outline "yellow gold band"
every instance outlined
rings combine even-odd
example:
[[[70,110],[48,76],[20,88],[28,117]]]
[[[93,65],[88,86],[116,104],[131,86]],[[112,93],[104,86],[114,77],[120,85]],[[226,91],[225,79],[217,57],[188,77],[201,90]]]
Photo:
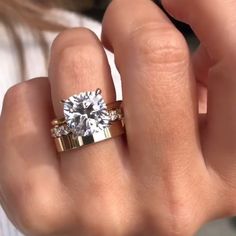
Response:
[[[111,125],[100,132],[94,134],[89,136],[82,136],[74,137],[72,133],[69,134],[64,136],[59,137],[54,139],[55,141],[56,147],[58,152],[62,152],[69,151],[75,149],[77,149],[89,144],[92,144],[110,139],[115,137],[120,136],[125,133],[124,123],[123,120],[114,121]]]

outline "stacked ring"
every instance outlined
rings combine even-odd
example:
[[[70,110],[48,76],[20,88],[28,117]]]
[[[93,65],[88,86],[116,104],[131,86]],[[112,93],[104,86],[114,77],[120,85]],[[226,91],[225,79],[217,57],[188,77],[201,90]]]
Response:
[[[122,106],[122,101],[117,101],[112,103],[106,104],[101,94],[102,92],[99,88],[95,91],[83,92],[77,95],[73,95],[66,100],[62,100],[64,107],[64,117],[59,119],[54,119],[51,123],[53,127],[51,130],[52,137],[54,138],[56,146],[58,152],[63,152],[71,150],[80,148],[86,145],[104,141],[108,139],[120,136],[125,133],[124,120],[124,116]]]

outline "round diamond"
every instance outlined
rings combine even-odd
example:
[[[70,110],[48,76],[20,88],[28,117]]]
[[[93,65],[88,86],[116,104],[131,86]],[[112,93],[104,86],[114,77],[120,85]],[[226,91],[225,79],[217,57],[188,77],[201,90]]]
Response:
[[[58,126],[51,129],[52,136],[56,138],[57,137],[59,137],[64,136],[69,134],[70,132],[69,128],[65,125],[61,125],[63,126]]]
[[[79,136],[88,136],[98,132],[109,126],[110,118],[105,101],[104,100],[101,95],[101,90],[98,89],[97,91],[89,92],[83,92],[77,95],[72,96],[64,101],[64,113],[65,119],[69,128],[74,135]]]
[[[118,119],[119,118],[118,114],[116,110],[112,110],[111,112],[110,110],[110,115],[111,121],[114,121]]]

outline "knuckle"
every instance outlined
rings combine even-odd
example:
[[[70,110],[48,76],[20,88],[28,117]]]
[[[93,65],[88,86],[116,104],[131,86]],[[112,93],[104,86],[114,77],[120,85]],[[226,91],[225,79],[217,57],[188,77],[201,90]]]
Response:
[[[100,48],[93,44],[87,43],[82,43],[84,44],[80,44],[66,47],[61,50],[60,56],[57,62],[57,71],[59,75],[65,75],[63,74],[71,75],[72,78],[76,78],[78,77],[82,79],[86,79],[88,75],[95,71],[98,67],[103,66],[104,61],[104,56],[100,49]],[[60,77],[63,78],[63,76]]]
[[[106,224],[100,220],[97,220],[96,224],[95,222],[91,222],[88,224],[87,225],[87,229],[88,235],[102,235],[106,236],[114,234],[117,231],[115,226],[114,228],[113,225],[108,221],[107,220]]]
[[[131,224],[123,220],[119,214],[114,217],[114,211],[113,213],[105,211],[107,213],[106,217],[102,212],[95,214],[92,216],[87,217],[85,221],[86,223],[86,227],[85,231],[86,231],[88,235],[101,235],[105,236],[114,235],[133,235]]]
[[[37,78],[31,79],[15,85],[8,89],[8,90],[5,95],[3,103],[4,106],[8,105],[8,104],[15,107],[16,106],[23,101],[23,102],[30,99],[31,96],[34,95],[40,94],[41,96],[41,89],[45,91],[49,90],[49,82],[47,78],[45,77],[39,77]]]
[[[90,190],[88,190],[90,196],[87,200],[87,206],[81,206],[80,216],[83,221],[83,224],[88,235],[131,235],[133,223],[137,220],[134,216],[138,212],[133,203],[128,200],[121,200],[120,196],[114,196],[113,194],[111,199],[109,200],[115,204],[107,204],[107,200],[104,200],[104,196],[109,196],[111,194],[109,186],[106,179],[102,184],[99,180],[100,183],[92,184]],[[91,207],[89,206],[93,206],[93,214],[91,214]],[[95,198],[92,196],[98,196]],[[126,216],[124,221],[124,215]],[[130,232],[130,234],[127,233]]]
[[[75,46],[69,46],[65,48],[61,51],[59,63],[61,66],[72,65],[73,67],[76,65],[80,65],[87,64],[94,58],[90,56],[92,52],[92,55],[97,54],[97,50],[94,46],[90,45],[77,45]]]
[[[190,210],[185,208],[185,210],[181,209],[180,208],[182,208],[182,206],[180,206],[179,205],[179,210],[176,215],[173,215],[170,221],[170,235],[176,236],[180,236],[193,235],[195,230],[192,228],[193,222],[195,222],[194,218],[193,217],[193,212]],[[166,230],[168,230],[167,228]],[[195,225],[194,226],[195,228]]]
[[[52,44],[52,53],[59,53],[64,50],[63,49],[67,47],[67,45],[73,45],[80,44],[84,42],[90,42],[96,40],[96,35],[90,30],[86,28],[80,27],[81,28],[69,29],[68,29],[60,33],[55,39]]]
[[[65,221],[64,220],[62,216],[62,213],[58,211],[58,207],[55,206],[55,200],[49,199],[44,197],[44,200],[41,200],[37,199],[37,201],[32,201],[32,199],[26,208],[25,206],[20,215],[20,225],[24,232],[30,233],[28,234],[32,235],[52,235],[56,234],[57,231],[60,232],[61,228]]]
[[[176,205],[175,207],[175,211],[171,211],[169,215],[165,218],[161,217],[155,217],[155,219],[153,219],[153,221],[157,228],[156,231],[161,233],[161,235],[170,236],[179,236],[194,235],[194,234],[196,230],[193,225],[193,222],[197,221],[193,218],[193,211],[192,213],[189,209],[183,210],[181,206],[177,211],[176,209]]]
[[[162,66],[167,65],[181,64],[186,61],[189,57],[189,53],[187,45],[185,40],[183,36],[176,30],[173,27],[166,24],[154,23],[148,23],[138,28],[131,33],[130,41],[133,46],[134,51],[136,55],[147,63],[156,65],[161,64]]]
[[[9,89],[8,90],[5,95],[3,105],[4,103],[4,107],[9,105],[13,105],[20,99],[26,95],[29,87],[28,84],[28,82],[25,82],[15,85]]]
[[[66,223],[65,215],[67,211],[65,207],[59,201],[55,201],[55,192],[49,191],[44,190],[45,186],[43,187],[33,183],[26,183],[21,185],[21,187],[18,186],[17,191],[14,191],[15,199],[15,203],[14,204],[17,211],[17,221],[16,223],[18,228],[28,235],[56,235],[63,230],[63,227],[66,227]],[[22,194],[19,198],[19,190]],[[18,197],[16,196],[18,191]]]

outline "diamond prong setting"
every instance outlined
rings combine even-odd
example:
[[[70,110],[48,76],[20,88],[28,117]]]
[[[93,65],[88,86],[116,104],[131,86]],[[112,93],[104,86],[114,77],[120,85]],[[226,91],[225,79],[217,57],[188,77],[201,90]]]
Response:
[[[110,125],[111,118],[107,109],[107,106],[103,98],[101,89],[97,89],[96,91],[81,92],[80,94],[74,95],[70,97],[66,100],[63,100],[64,108],[64,114],[66,123],[69,129],[73,134],[75,136],[87,136],[92,135],[106,128]]]

